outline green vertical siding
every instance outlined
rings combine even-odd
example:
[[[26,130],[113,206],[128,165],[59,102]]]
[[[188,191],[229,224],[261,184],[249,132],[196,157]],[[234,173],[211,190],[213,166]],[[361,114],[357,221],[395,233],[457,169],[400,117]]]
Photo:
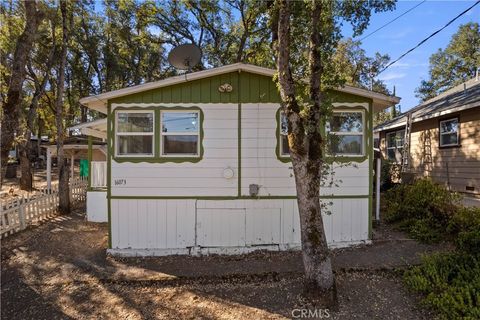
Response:
[[[110,100],[109,103],[240,103],[256,103],[260,102],[271,103],[281,102],[276,86],[271,77],[245,72],[231,72],[215,76],[186,82],[165,87],[154,89]],[[230,93],[222,93],[218,91],[218,87],[226,83],[232,85],[233,89]]]

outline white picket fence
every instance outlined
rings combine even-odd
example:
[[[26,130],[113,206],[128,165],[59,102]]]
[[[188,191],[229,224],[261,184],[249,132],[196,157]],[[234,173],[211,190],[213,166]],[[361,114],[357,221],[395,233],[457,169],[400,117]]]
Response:
[[[47,188],[41,189],[34,193],[29,194],[26,196],[18,197],[3,201],[0,206],[1,213],[0,228],[0,234],[2,238],[24,229],[30,224],[44,220],[56,215],[59,200],[58,191],[58,185],[53,185],[49,191]],[[70,180],[69,186],[71,203],[76,204],[86,201],[86,194],[88,181],[85,179]]]

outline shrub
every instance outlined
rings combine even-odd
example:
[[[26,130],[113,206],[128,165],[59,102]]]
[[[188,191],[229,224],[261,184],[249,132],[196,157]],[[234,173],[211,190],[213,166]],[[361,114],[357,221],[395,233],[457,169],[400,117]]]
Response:
[[[402,229],[407,231],[411,236],[419,240],[424,241],[431,242],[440,240],[446,232],[446,227],[451,219],[459,208],[460,196],[447,190],[442,186],[429,179],[420,179],[409,185],[400,185],[388,191],[385,196],[386,202],[386,220],[389,222],[397,222]]]
[[[395,186],[398,182],[400,178],[400,165],[394,162],[387,160],[386,161],[382,161],[381,170],[381,178],[380,185],[381,191],[385,191],[390,189]]]
[[[447,229],[455,238],[455,242],[459,250],[467,253],[480,254],[480,208],[461,207],[456,213],[449,222]]]
[[[411,290],[424,294],[424,298],[423,302],[428,306],[436,310],[442,319],[480,319],[480,260],[478,255],[470,255],[462,253],[451,253],[447,254],[434,254],[423,258],[422,265],[413,268],[404,274],[404,281]]]

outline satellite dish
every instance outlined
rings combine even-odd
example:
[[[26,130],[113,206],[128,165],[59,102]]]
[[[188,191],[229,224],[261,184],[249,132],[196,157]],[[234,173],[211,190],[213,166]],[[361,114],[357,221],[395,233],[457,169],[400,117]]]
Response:
[[[172,66],[178,69],[185,70],[191,70],[191,68],[199,63],[201,58],[201,50],[196,45],[192,44],[184,44],[179,46],[178,46],[171,50],[168,56],[168,60]]]

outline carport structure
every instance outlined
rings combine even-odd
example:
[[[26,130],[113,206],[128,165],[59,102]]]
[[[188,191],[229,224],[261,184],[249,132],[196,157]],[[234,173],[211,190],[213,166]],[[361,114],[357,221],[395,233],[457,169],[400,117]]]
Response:
[[[74,136],[66,139],[64,145],[65,158],[69,159],[70,165],[70,178],[74,177],[74,166],[75,160],[82,159],[88,159],[89,167],[89,185],[90,187],[91,179],[92,161],[101,162],[106,162],[106,143],[101,140],[92,138],[91,136],[87,137],[81,136]],[[47,187],[50,191],[51,188],[52,172],[52,158],[57,156],[57,148],[56,144],[41,146],[46,149],[46,155]]]

